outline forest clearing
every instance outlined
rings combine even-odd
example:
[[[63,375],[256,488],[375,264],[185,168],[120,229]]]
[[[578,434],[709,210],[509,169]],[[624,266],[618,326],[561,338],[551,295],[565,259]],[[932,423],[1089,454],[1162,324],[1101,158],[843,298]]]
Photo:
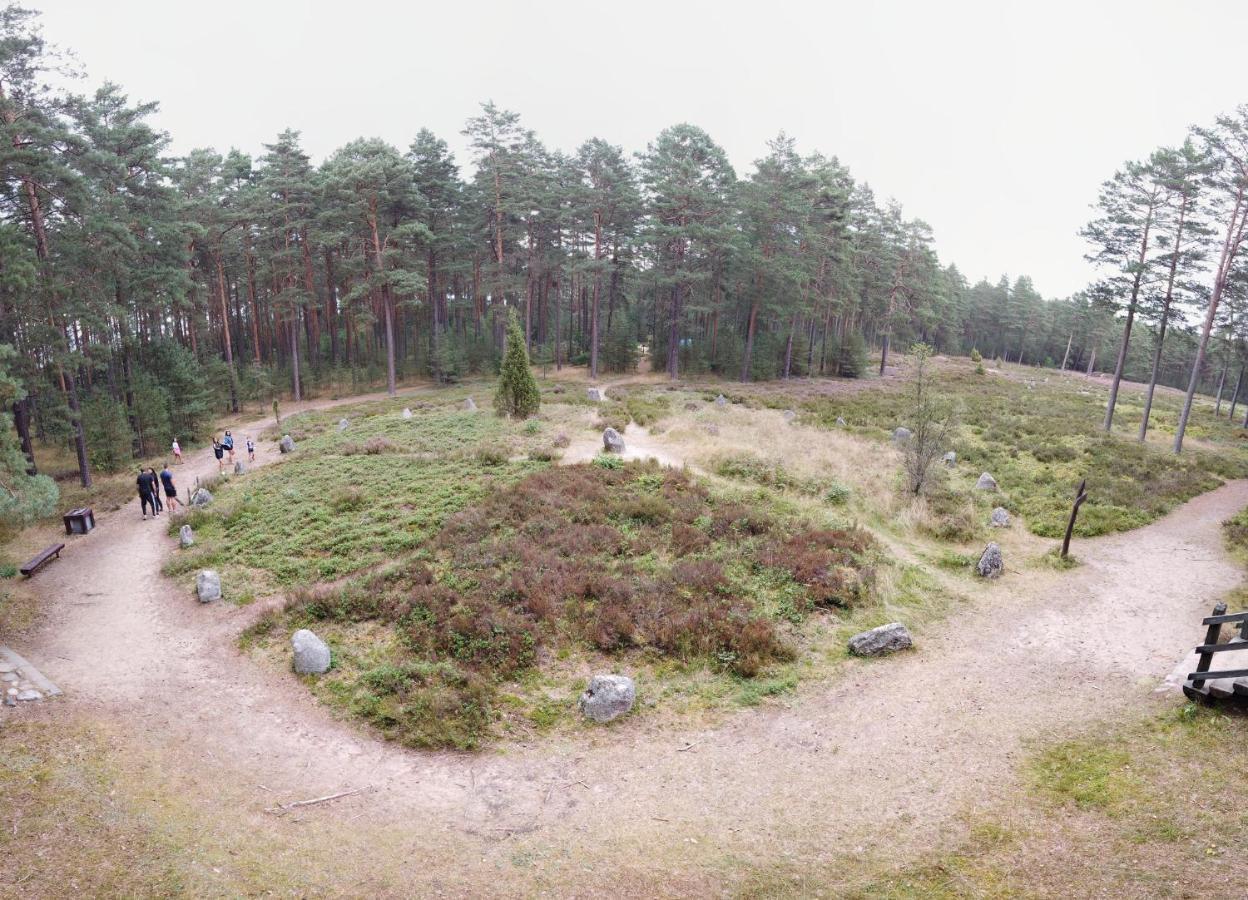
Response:
[[[1233,787],[1248,756],[1248,427],[1248,104],[1234,92],[1248,7],[1219,0],[1179,13],[1155,0],[1003,9],[973,1],[708,9],[694,3],[560,9],[557,1],[345,8],[318,0],[220,1],[209,14],[149,0],[40,0],[42,9],[0,5],[0,898],[227,897],[1242,898],[1248,828]],[[1149,71],[1159,21],[1169,31],[1165,78]]]

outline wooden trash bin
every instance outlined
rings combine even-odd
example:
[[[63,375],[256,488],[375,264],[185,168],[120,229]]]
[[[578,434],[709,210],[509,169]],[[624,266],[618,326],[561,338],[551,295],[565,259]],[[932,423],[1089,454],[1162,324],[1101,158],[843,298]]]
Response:
[[[63,517],[66,534],[88,534],[95,526],[93,509],[86,507],[69,510]]]

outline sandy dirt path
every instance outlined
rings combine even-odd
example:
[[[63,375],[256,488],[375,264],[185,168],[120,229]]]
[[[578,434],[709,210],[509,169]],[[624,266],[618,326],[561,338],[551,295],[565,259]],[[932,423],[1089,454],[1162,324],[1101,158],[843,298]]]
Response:
[[[190,580],[174,583],[160,575],[161,562],[177,549],[162,520],[141,522],[136,500],[107,518],[36,579],[47,620],[23,651],[67,692],[63,705],[120,724],[131,738],[173,760],[213,760],[212,776],[197,782],[203,801],[266,790],[245,813],[257,817],[264,803],[371,785],[373,794],[315,810],[322,836],[372,829],[390,836],[373,844],[368,865],[406,885],[439,884],[453,896],[482,889],[523,895],[539,884],[575,884],[583,896],[623,893],[583,864],[608,848],[627,854],[633,865],[658,873],[679,868],[685,881],[637,882],[628,892],[669,893],[714,883],[715,874],[781,858],[793,863],[826,859],[830,848],[924,845],[967,809],[1005,796],[1014,786],[1015,763],[1029,742],[1156,706],[1159,687],[1199,637],[1198,619],[1243,576],[1222,549],[1220,522],[1248,504],[1248,480],[1204,494],[1146,528],[1079,544],[1083,566],[1071,572],[1010,574],[923,635],[915,652],[882,661],[852,663],[833,683],[807,688],[788,704],[745,710],[699,733],[662,731],[642,717],[577,737],[473,755],[409,751],[378,741],[331,717],[292,675],[269,670],[239,653],[235,639],[252,613],[226,604],[199,605]],[[209,452],[199,451],[177,472],[181,479],[216,468]],[[267,441],[259,450],[261,465],[277,457]],[[257,423],[232,428],[236,435],[260,432]],[[374,893],[403,893],[383,879]],[[520,858],[541,860],[538,871],[514,863]]]

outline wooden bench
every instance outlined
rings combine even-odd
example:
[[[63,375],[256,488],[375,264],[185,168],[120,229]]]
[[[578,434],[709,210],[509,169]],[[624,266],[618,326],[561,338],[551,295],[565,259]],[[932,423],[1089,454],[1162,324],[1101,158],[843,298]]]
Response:
[[[55,544],[48,547],[26,563],[19,569],[23,576],[30,577],[40,568],[49,561],[54,558],[59,558],[59,554],[64,548],[65,544]]]

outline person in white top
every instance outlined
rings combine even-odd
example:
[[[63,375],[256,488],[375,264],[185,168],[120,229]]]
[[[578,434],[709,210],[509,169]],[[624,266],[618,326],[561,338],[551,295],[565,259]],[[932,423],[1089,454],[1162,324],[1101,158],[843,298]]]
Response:
[[[175,464],[180,464],[182,461],[182,455],[180,446],[178,440],[175,438],[172,442],[171,448],[174,456]]]

